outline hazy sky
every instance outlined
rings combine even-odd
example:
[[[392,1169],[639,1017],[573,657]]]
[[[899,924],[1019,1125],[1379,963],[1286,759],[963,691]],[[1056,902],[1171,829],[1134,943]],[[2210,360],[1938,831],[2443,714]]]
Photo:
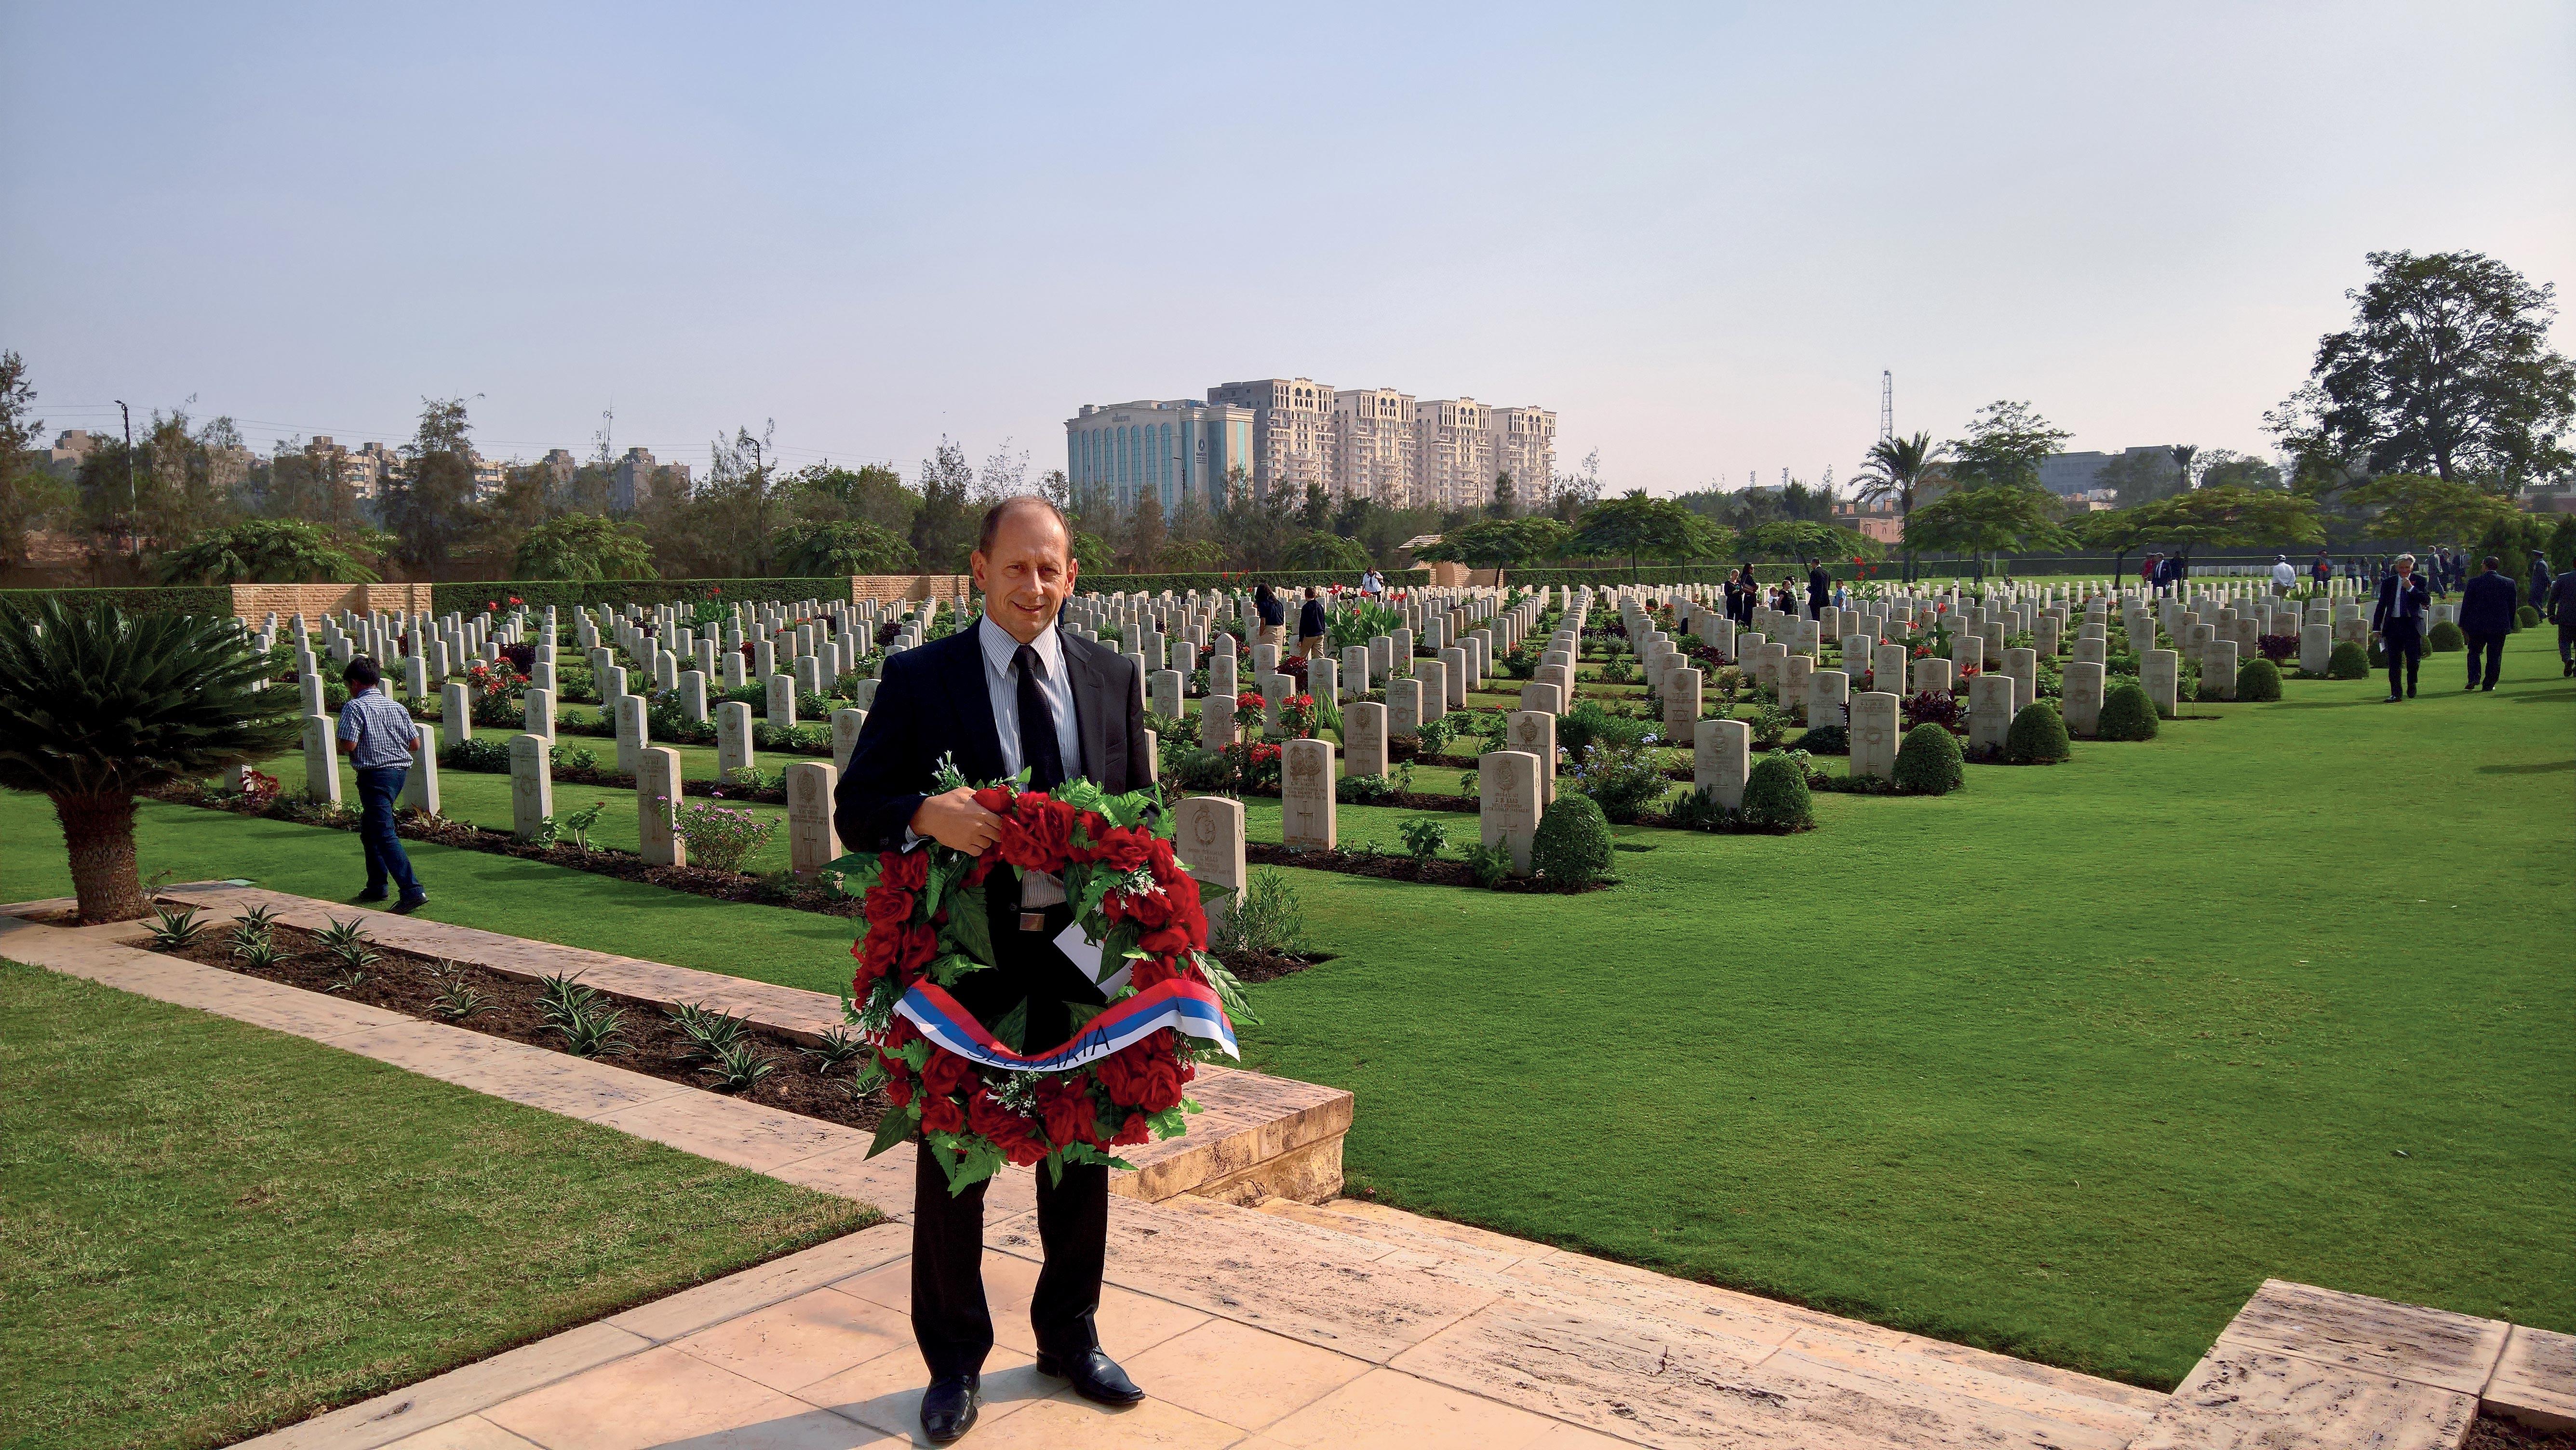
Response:
[[[615,439],[704,467],[710,437],[773,417],[785,458],[917,462],[948,434],[980,459],[1008,439],[1040,470],[1063,465],[1063,422],[1080,403],[1199,396],[1214,382],[1274,375],[1556,409],[1563,465],[1596,447],[1613,488],[1849,476],[1876,431],[1880,369],[1894,370],[1897,427],[1954,437],[1979,403],[2024,397],[2091,449],[2166,442],[2263,449],[2259,415],[2294,388],[2373,249],[2483,249],[2540,281],[2576,282],[2576,8],[2563,3],[2243,6],[978,6],[131,6],[0,2],[0,345],[26,354],[50,426],[114,426],[110,399],[236,415],[248,435],[407,436],[423,395],[466,395],[486,454],[588,453],[602,408],[616,407]]]

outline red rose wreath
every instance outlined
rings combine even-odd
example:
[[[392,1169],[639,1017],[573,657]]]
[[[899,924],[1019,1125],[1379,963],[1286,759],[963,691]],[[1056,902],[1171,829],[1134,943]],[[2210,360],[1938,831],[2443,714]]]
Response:
[[[890,1106],[871,1156],[920,1131],[955,1192],[991,1176],[1006,1162],[1019,1165],[1097,1163],[1130,1168],[1112,1149],[1186,1133],[1184,1114],[1198,1109],[1182,1093],[1202,1055],[1237,1053],[1228,1012],[1252,1021],[1232,974],[1210,954],[1197,884],[1172,851],[1169,822],[1152,793],[1109,794],[1078,780],[1049,793],[1019,790],[1007,782],[977,789],[975,801],[1005,822],[995,844],[978,857],[929,842],[911,851],[842,858],[843,890],[863,897],[865,913],[849,1010],[873,1053]],[[961,1008],[945,989],[994,961],[983,884],[996,867],[1060,877],[1082,938],[1097,945],[1106,1007],[1074,1006],[1075,1036],[1064,1044],[1021,1044],[1022,1012],[987,1027]],[[939,790],[964,784],[943,760]],[[1079,963],[1088,953],[1064,941]]]

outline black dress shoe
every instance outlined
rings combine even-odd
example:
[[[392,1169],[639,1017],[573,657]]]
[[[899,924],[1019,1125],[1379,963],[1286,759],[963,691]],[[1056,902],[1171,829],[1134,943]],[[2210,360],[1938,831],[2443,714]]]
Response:
[[[1133,1383],[1117,1363],[1096,1348],[1075,1357],[1061,1359],[1041,1352],[1034,1365],[1039,1374],[1068,1379],[1077,1394],[1096,1403],[1113,1406],[1131,1405],[1144,1399],[1144,1391]]]
[[[975,1374],[935,1378],[926,1391],[920,1409],[920,1419],[925,1436],[935,1444],[951,1443],[966,1434],[976,1422],[980,1400],[980,1376]]]
[[[388,899],[388,893],[382,890],[375,890],[362,893],[352,898],[353,903],[363,904],[381,902]]]

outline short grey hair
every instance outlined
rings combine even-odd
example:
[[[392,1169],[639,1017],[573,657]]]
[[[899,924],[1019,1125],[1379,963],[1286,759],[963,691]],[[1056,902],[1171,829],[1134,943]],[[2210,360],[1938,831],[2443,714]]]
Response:
[[[2394,562],[2406,564],[2413,564],[2417,562],[2416,557],[2411,553],[2401,553]]]

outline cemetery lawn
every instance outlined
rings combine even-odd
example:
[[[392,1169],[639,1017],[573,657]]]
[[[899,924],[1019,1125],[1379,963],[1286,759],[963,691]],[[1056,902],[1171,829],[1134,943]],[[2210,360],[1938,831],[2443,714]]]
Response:
[[[422,1378],[875,1222],[874,1210],[292,1037],[0,959],[0,1304],[0,1444],[76,1447],[225,1444]]]
[[[2566,821],[2576,817],[2576,684],[2560,680],[2549,630],[2514,635],[2496,694],[2460,694],[2461,654],[2432,656],[2418,702],[2380,705],[2384,681],[2290,682],[2279,705],[2194,705],[2150,744],[2079,744],[2062,767],[1971,767],[1967,791],[1940,800],[1818,796],[1821,830],[1787,838],[1622,829],[1618,888],[1572,897],[1488,893],[1291,870],[1322,965],[1253,989],[1265,1023],[1243,1030],[1249,1066],[1354,1089],[1361,1102],[1345,1158],[1352,1193],[1925,1333],[2163,1388],[2177,1382],[2265,1276],[2275,1276],[2576,1332],[2576,992]],[[851,923],[784,909],[721,903],[539,864],[413,844],[438,919],[830,992],[846,985]],[[351,834],[145,802],[139,816],[142,869],[178,880],[245,875],[275,889],[344,900],[360,883]],[[0,794],[0,880],[14,898],[67,892],[60,838],[42,801]],[[1343,807],[1343,842],[1399,851],[1402,810]],[[1277,803],[1249,802],[1254,839],[1278,840]],[[1473,818],[1448,816],[1454,844],[1474,840]]]

